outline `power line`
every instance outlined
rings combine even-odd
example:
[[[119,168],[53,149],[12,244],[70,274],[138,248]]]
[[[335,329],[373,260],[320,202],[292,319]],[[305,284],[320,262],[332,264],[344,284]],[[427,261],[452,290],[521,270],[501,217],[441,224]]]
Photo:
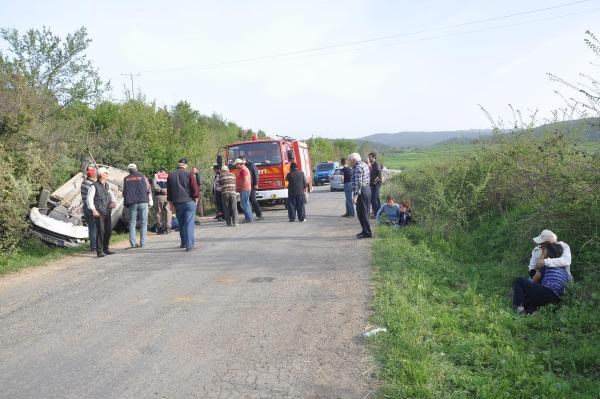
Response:
[[[297,50],[241,59],[225,61],[209,64],[151,70],[143,71],[148,73],[157,72],[165,72],[179,70],[202,69],[260,61],[319,52],[326,50],[341,48],[374,42],[417,35],[425,33],[457,28],[496,21],[513,18],[515,17],[540,13],[590,2],[595,0],[580,0],[554,6],[535,9],[494,17],[477,20],[446,26],[423,29],[417,31],[401,33],[342,43],[305,49]]]
[[[141,76],[140,73],[135,74],[135,75],[131,72],[129,73],[122,73],[121,76],[129,76],[131,80],[131,99],[135,98],[134,97],[134,85],[133,81],[134,77],[138,77]]]

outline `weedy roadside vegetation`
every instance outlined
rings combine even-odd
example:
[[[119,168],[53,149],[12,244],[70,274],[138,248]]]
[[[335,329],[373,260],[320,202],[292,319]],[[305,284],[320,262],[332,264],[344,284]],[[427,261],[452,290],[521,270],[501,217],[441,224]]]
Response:
[[[380,398],[597,398],[600,391],[600,203],[600,159],[593,146],[581,145],[568,133],[556,130],[541,137],[528,132],[499,136],[493,146],[473,146],[470,154],[395,176],[386,189],[400,198],[412,200],[414,225],[400,230],[380,226],[373,250],[377,272],[373,322],[389,331],[370,340],[381,365],[378,375],[382,383]],[[511,284],[515,276],[525,276],[533,244],[531,238],[547,227],[571,246],[573,257],[571,268],[575,280],[558,306],[546,306],[532,316],[515,315],[511,308]]]

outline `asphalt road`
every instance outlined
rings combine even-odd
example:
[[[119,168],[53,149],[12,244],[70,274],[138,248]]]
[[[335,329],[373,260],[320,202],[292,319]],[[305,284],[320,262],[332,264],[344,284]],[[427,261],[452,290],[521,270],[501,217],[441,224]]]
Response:
[[[329,193],[329,186],[316,188],[307,206],[307,221],[290,223],[283,208],[265,211],[265,220],[232,228],[206,218],[196,229],[196,249],[188,253],[180,249],[177,233],[166,236],[152,236],[144,249],[116,249],[117,254],[99,259],[88,252],[42,267],[0,278],[0,398],[364,398],[373,396],[372,363],[360,335],[368,324],[368,305],[370,290],[369,242],[353,237],[361,230],[357,220],[338,217],[344,212],[343,193]]]

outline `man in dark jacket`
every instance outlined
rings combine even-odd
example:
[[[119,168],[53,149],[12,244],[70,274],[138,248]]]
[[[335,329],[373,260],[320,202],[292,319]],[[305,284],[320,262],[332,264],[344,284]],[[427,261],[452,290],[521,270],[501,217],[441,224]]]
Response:
[[[146,242],[147,234],[148,212],[148,205],[151,192],[151,187],[148,180],[143,174],[139,173],[136,164],[132,163],[128,165],[129,175],[124,178],[123,189],[124,206],[128,209],[129,223],[129,239],[131,248],[144,247]],[[138,244],[136,240],[136,227],[139,214],[140,222],[140,243]]]
[[[258,169],[254,163],[246,159],[243,155],[239,158],[245,161],[245,165],[248,169],[250,173],[251,179],[251,189],[249,198],[251,206],[253,210],[256,215],[256,220],[263,220],[261,208],[256,198],[256,191],[258,188],[259,177],[259,173]]]
[[[305,221],[305,200],[304,191],[307,185],[305,176],[303,172],[297,170],[297,164],[293,161],[290,165],[290,171],[285,178],[288,182],[288,197],[287,201],[288,207],[288,216],[290,222],[294,222],[297,214],[298,219],[301,223]]]
[[[377,215],[378,212],[381,206],[379,195],[380,187],[382,183],[382,169],[380,165],[377,161],[375,152],[371,152],[368,156],[369,163],[370,167],[370,176],[371,204],[373,215]]]
[[[86,171],[86,179],[82,182],[81,187],[81,197],[83,205],[83,211],[86,222],[88,229],[88,235],[91,252],[96,252],[96,232],[95,219],[92,214],[91,210],[87,206],[87,196],[90,188],[96,180],[96,176],[97,172],[95,168],[90,167]]]
[[[199,195],[199,190],[195,176],[187,172],[188,161],[185,158],[179,159],[178,168],[170,173],[167,180],[167,199],[171,207],[171,210],[175,212],[179,228],[181,243],[180,248],[185,248],[187,252],[191,251],[194,246],[194,235],[196,206]]]
[[[98,170],[98,180],[89,188],[86,200],[88,209],[91,211],[95,219],[96,229],[96,250],[98,258],[113,254],[109,249],[109,244],[112,233],[112,208],[116,208],[116,198],[109,186],[108,182],[108,170],[103,167]]]

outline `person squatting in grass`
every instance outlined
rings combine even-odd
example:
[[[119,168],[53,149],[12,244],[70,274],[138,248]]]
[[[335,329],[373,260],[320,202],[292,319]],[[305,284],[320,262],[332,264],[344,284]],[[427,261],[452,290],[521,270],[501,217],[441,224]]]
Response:
[[[407,226],[410,222],[411,220],[410,213],[410,202],[405,200],[400,203],[400,216],[395,227],[400,228]]]
[[[530,314],[538,310],[539,307],[550,303],[558,303],[563,295],[565,287],[571,277],[566,265],[560,266],[550,266],[545,263],[553,264],[559,261],[564,254],[565,250],[561,244],[556,242],[556,235],[548,230],[544,230],[540,236],[534,238],[534,241],[539,244],[541,250],[537,257],[534,268],[529,271],[530,279],[522,277],[516,278],[513,284],[513,308],[518,314],[525,313]]]
[[[384,216],[386,220],[383,221],[388,224],[395,225],[399,222],[401,216],[400,211],[400,207],[395,201],[393,195],[389,194],[386,199],[386,203],[380,208],[376,215],[376,223],[380,224],[382,221],[382,216]]]
[[[558,241],[556,234],[549,230],[545,230],[541,232],[541,234],[532,240],[538,245],[533,249],[531,258],[528,267],[530,272],[537,267],[565,267],[571,281],[573,278],[570,270],[571,258],[571,251],[569,245],[561,241]],[[545,259],[541,255],[545,247],[552,243],[558,243],[563,249],[562,255],[558,258]]]

